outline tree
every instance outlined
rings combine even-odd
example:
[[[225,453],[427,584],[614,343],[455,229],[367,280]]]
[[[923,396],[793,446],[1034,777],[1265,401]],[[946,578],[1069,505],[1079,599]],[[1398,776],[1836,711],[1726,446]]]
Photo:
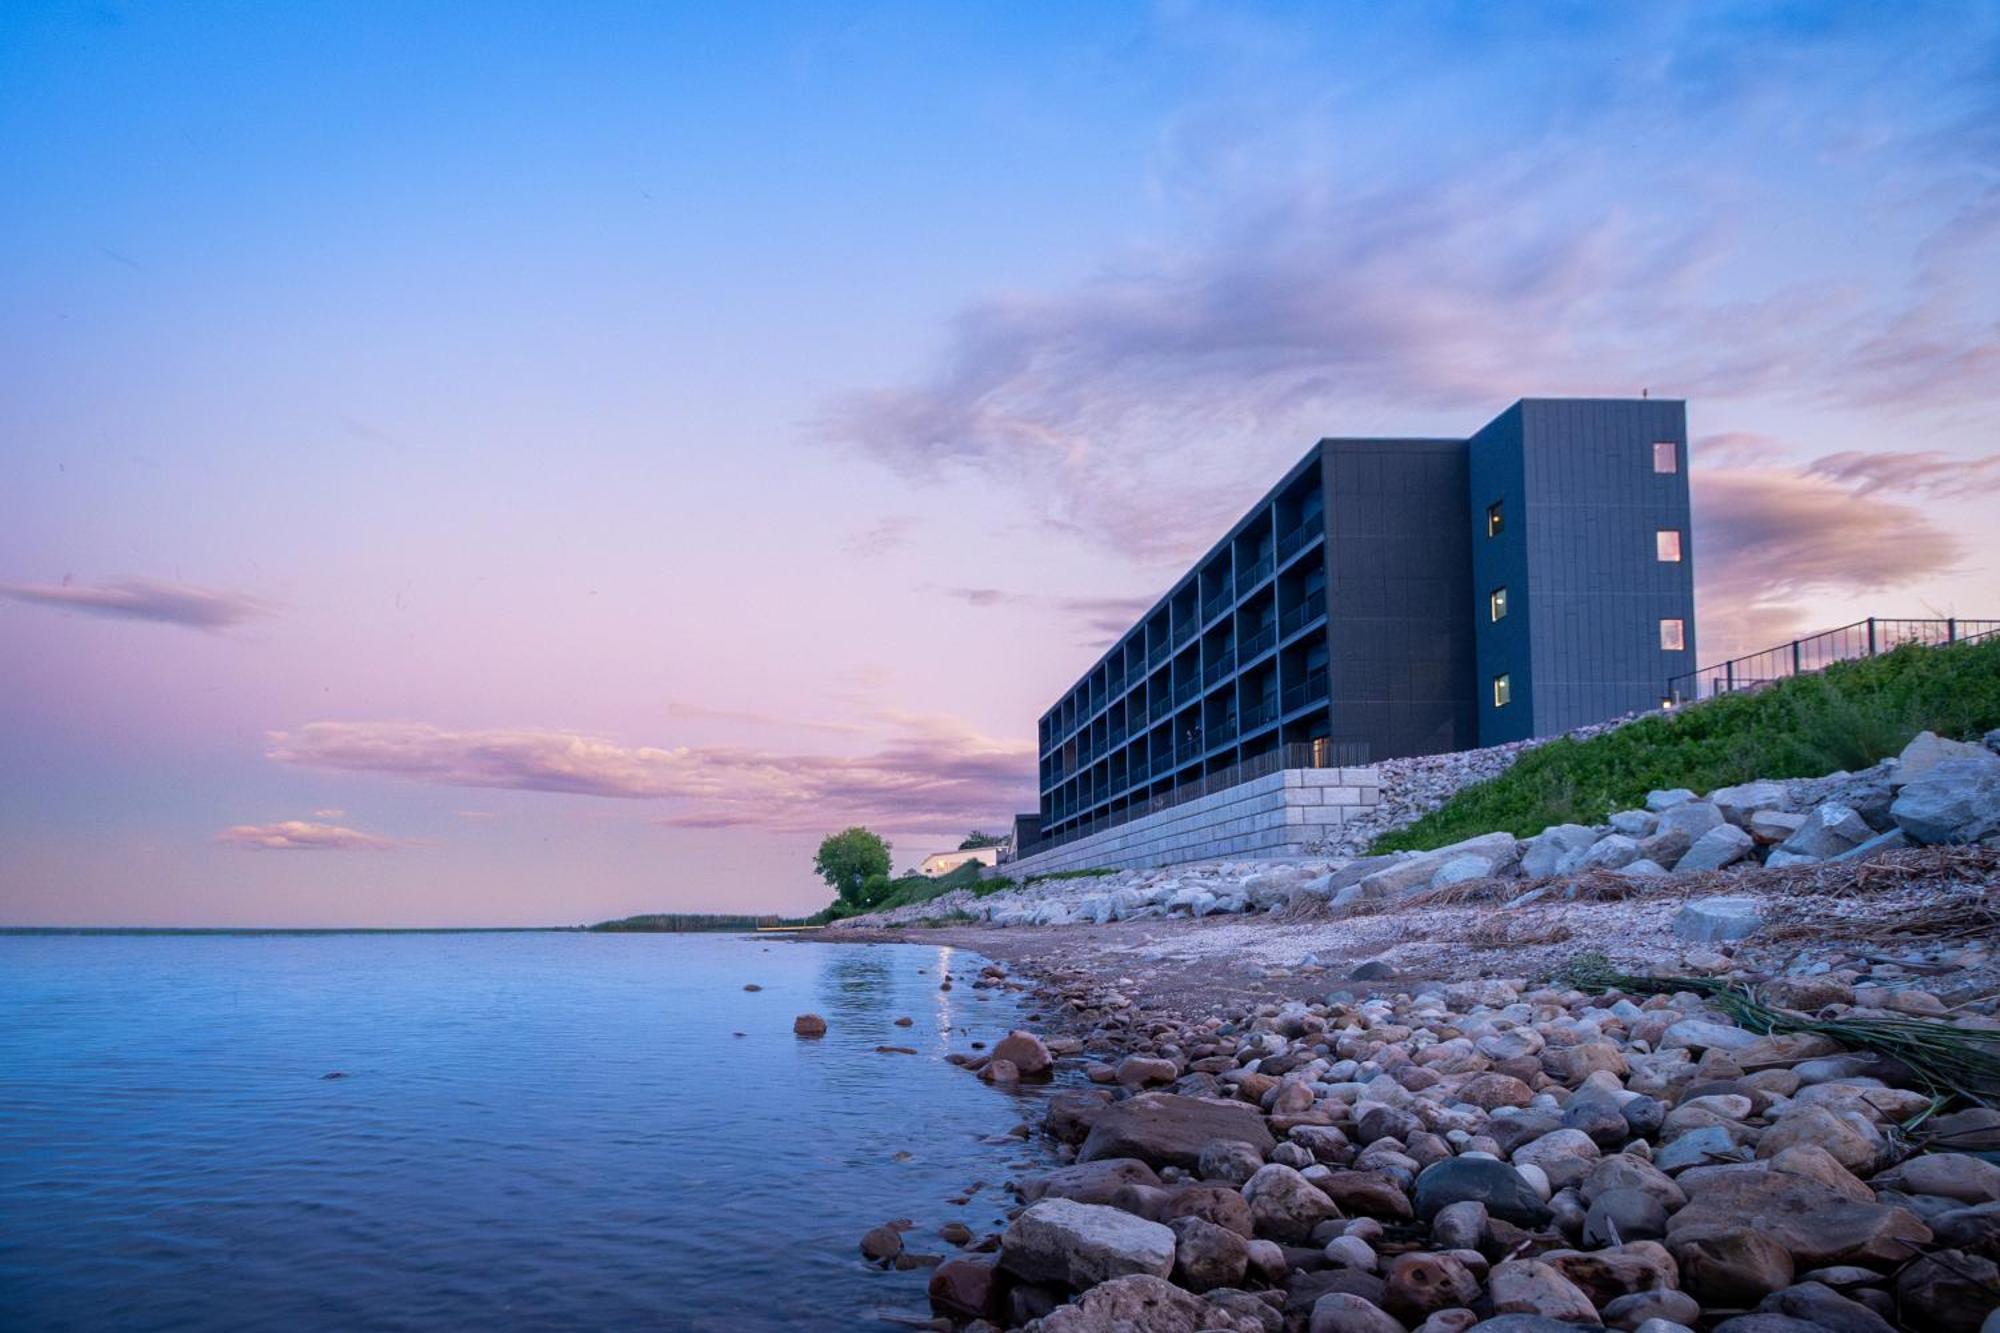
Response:
[[[858,909],[868,907],[868,887],[871,879],[880,879],[885,885],[891,868],[890,844],[874,833],[861,827],[851,827],[841,832],[824,837],[814,858],[814,869],[833,889],[842,901]]]
[[[973,829],[959,844],[958,850],[963,851],[1002,845],[1004,839],[1000,836]]]

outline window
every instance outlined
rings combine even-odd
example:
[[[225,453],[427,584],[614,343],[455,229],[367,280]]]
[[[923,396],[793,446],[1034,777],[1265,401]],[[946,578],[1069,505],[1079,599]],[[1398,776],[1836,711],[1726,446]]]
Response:
[[[1678,445],[1673,442],[1655,442],[1652,446],[1653,471],[1657,474],[1672,474],[1678,472]]]
[[[1492,689],[1493,705],[1496,709],[1507,706],[1511,699],[1511,675],[1503,674],[1493,677],[1492,682]]]
[[[1656,555],[1659,562],[1678,563],[1682,558],[1681,535],[1679,530],[1668,529],[1656,531]]]
[[[1502,502],[1496,501],[1488,506],[1486,513],[1486,535],[1490,538],[1499,536],[1504,528],[1504,520]]]
[[[1660,648],[1664,651],[1681,651],[1685,649],[1684,620],[1677,618],[1669,618],[1660,620]]]
[[[1507,589],[1502,587],[1492,591],[1489,595],[1489,617],[1491,622],[1498,622],[1506,617],[1508,610]]]

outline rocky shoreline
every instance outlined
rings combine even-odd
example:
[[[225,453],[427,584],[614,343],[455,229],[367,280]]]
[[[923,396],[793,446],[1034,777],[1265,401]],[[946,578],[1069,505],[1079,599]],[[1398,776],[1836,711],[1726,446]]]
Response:
[[[2000,1168],[1982,1156],[2000,1150],[2000,1113],[1978,1108],[1935,1112],[1914,1135],[1898,1127],[1932,1106],[1898,1062],[1807,1034],[1758,1035],[1733,1024],[1697,994],[1621,995],[1499,976],[1416,986],[1334,984],[1322,1000],[1156,1007],[1091,969],[1051,969],[1026,979],[994,962],[971,985],[1030,989],[1048,1017],[1040,1032],[1018,1031],[963,1064],[996,1085],[1054,1079],[1039,1129],[1070,1164],[1010,1182],[1018,1204],[1003,1232],[948,1237],[963,1248],[934,1269],[929,1290],[938,1328],[1030,1328],[1046,1333],[1220,1329],[1349,1333],[1553,1333],[1583,1329],[1803,1333],[1807,1330],[1982,1330],[2000,1296]],[[1860,1018],[1944,1007],[1935,995],[1904,986],[1896,1009],[1854,969],[1776,976],[1696,952],[1694,965],[1742,980],[1796,1013]],[[1984,1016],[1954,1020],[1967,1031],[1995,1031]]]
[[[1001,1230],[947,1237],[960,1252],[935,1262],[929,1291],[937,1327],[1072,1333],[1466,1333],[1808,1333],[2000,1333],[2000,732],[1976,746],[1924,734],[1870,771],[1712,791],[1662,790],[1601,826],[1562,825],[1525,840],[1497,832],[1432,852],[1293,863],[1219,864],[1025,886],[937,922],[899,913],[854,921],[822,938],[897,938],[963,945],[992,959],[970,984],[1030,991],[1043,1018],[955,1061],[998,1087],[1050,1086],[1036,1128],[1065,1164],[1009,1182],[1015,1204]]]

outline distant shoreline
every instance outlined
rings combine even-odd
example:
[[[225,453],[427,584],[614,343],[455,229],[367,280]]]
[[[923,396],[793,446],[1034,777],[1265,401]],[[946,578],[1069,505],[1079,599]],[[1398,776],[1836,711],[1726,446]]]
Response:
[[[362,927],[98,927],[64,926],[0,926],[0,936],[65,936],[74,935],[139,936],[226,935],[230,936],[405,935],[480,933],[585,933],[589,928],[577,926],[378,928]]]

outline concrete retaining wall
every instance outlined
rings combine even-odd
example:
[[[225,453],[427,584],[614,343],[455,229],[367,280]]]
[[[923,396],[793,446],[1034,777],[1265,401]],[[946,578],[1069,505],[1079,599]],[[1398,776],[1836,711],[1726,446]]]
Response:
[[[1019,880],[1027,875],[1085,868],[1151,868],[1204,860],[1298,856],[1337,831],[1349,814],[1380,802],[1379,771],[1368,768],[1285,769],[1005,864],[996,872]]]

